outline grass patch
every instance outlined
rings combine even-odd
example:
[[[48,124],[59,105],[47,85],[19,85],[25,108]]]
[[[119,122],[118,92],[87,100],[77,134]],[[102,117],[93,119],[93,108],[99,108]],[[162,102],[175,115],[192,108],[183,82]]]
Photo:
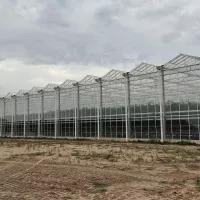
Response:
[[[37,152],[33,153],[30,153],[26,155],[34,156],[38,156],[45,155],[47,153],[45,152]]]
[[[149,144],[153,144],[168,145],[180,145],[184,146],[187,145],[198,146],[198,144],[194,142],[188,141],[184,141],[184,140],[176,142],[171,142],[166,140],[165,139],[162,143],[161,140],[151,139],[149,140],[140,140],[132,141],[132,143],[138,143]]]
[[[195,180],[195,184],[196,186],[198,191],[200,192],[200,178],[199,177]]]
[[[9,157],[10,158],[19,158],[23,156],[32,157],[44,155],[46,155],[46,152],[37,152],[33,153],[29,153],[19,154],[14,154]]]
[[[101,182],[93,182],[93,186],[94,188],[89,191],[89,192],[93,194],[100,193],[104,193],[108,191],[106,190],[108,189],[104,188],[108,186],[108,184]]]
[[[95,182],[93,183],[94,187],[98,188],[107,187],[108,185],[108,184],[100,182]]]
[[[176,142],[175,144],[180,145],[190,145],[197,146],[198,144],[194,142],[188,141],[178,141],[180,142]]]
[[[90,190],[91,195],[92,194],[103,193],[107,192],[107,189],[105,188],[100,188],[98,189]]]
[[[86,154],[82,154],[79,152],[75,152],[71,153],[71,156],[73,156],[83,160],[87,160],[92,159],[94,160],[99,159],[103,159],[108,160],[112,162],[116,162],[117,160],[116,156],[111,152],[107,153],[100,153],[94,152],[90,153],[90,152]]]
[[[91,144],[112,144],[116,143],[120,144],[135,143],[152,144],[167,145],[180,145],[184,146],[187,145],[200,146],[200,145],[194,142],[188,141],[190,140],[185,140],[174,142],[170,140],[166,140],[162,142],[161,141],[160,139],[155,139],[143,140],[137,139],[139,140],[131,140],[128,142],[123,141],[125,140],[111,140],[103,140],[105,139],[99,140],[94,139],[96,138],[91,139],[87,138],[76,138],[78,139],[70,138],[56,138],[58,139],[48,137],[28,138],[23,139],[19,137],[12,138],[6,137],[2,137],[0,140],[1,141],[0,145],[4,145],[6,141],[8,143],[12,143],[12,147],[16,146],[20,147],[26,144],[26,145],[31,144],[31,145],[35,144],[46,145],[54,144],[54,143],[63,145],[64,144],[76,144],[80,145]]]
[[[70,154],[72,155],[71,156],[79,157],[80,155],[80,153],[78,152],[74,152]]]
[[[103,158],[109,160],[114,158],[114,155],[110,153],[106,154],[105,155],[104,153]]]
[[[175,155],[184,157],[185,158],[194,158],[200,156],[200,151],[198,150],[191,150],[179,149],[181,150],[177,149],[179,150],[175,150],[172,152],[171,153]]]

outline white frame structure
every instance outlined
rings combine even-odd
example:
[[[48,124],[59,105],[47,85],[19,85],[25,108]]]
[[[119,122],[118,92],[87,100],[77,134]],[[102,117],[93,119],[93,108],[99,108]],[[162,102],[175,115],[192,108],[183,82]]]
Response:
[[[180,54],[164,65],[158,66],[146,63],[142,63],[131,71],[127,72],[116,70],[112,70],[102,77],[88,75],[80,81],[70,80],[65,80],[61,85],[53,84],[48,84],[45,88],[38,87],[34,87],[29,91],[21,90],[15,94],[9,93],[0,99],[0,137],[38,137],[61,138],[123,138],[127,140],[132,139],[159,139],[162,141],[166,139],[175,140],[200,140],[200,57]]]

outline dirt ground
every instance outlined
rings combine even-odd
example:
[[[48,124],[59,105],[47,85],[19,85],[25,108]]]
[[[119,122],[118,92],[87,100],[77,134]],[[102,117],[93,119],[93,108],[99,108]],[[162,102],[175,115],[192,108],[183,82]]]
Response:
[[[14,200],[43,200],[60,199],[64,200],[71,199],[80,199],[87,200],[91,199],[98,200],[102,199],[125,200],[169,200],[178,199],[176,200],[200,199],[200,146],[184,145],[168,145],[137,143],[131,143],[108,141],[89,141],[59,140],[38,140],[0,139],[0,199]]]

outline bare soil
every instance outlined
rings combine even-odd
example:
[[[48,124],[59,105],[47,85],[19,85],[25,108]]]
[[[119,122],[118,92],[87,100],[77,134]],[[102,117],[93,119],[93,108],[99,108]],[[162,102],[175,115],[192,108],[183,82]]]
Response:
[[[70,199],[101,200],[99,199],[118,200],[176,200],[200,199],[200,146],[190,146],[131,143],[108,141],[85,141],[63,140],[38,140],[0,139],[0,199],[11,200],[13,199],[18,200],[47,200],[60,199],[65,200]]]

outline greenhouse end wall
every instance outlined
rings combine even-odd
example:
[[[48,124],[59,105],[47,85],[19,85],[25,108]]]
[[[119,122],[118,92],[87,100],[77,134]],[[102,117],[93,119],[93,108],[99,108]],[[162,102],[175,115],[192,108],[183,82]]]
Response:
[[[183,54],[180,54],[162,66],[157,66],[146,63],[142,63],[128,73],[117,70],[112,70],[102,77],[98,77],[89,75],[85,77],[80,81],[68,80],[59,85],[55,84],[48,84],[45,88],[34,87],[29,91],[20,90],[18,93],[13,94],[9,93],[0,99],[0,137],[38,137],[61,138],[125,138],[126,140],[133,139],[149,139],[192,140],[200,140],[199,124],[200,89],[200,58]]]

